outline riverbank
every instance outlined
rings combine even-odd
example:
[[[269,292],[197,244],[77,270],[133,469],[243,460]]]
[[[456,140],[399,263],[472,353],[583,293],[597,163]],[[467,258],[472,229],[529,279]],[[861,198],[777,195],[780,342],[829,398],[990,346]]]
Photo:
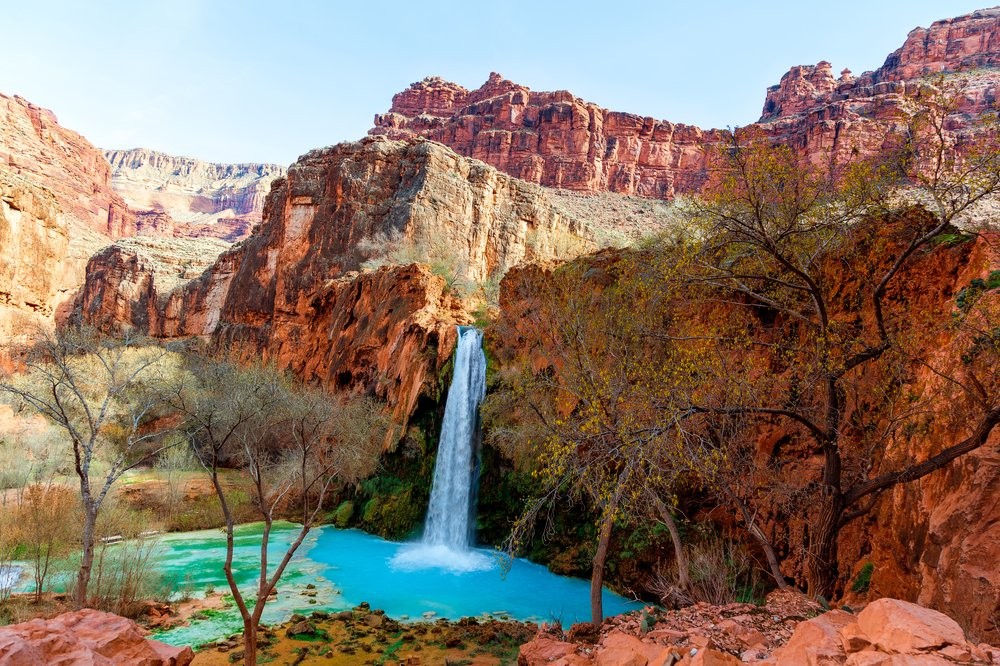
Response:
[[[273,664],[336,664],[340,666],[424,664],[463,664],[467,666],[497,666],[517,663],[518,649],[536,635],[538,627],[532,623],[465,618],[456,622],[441,620],[434,622],[402,623],[387,617],[383,611],[373,610],[365,603],[351,610],[338,613],[314,612],[308,616],[298,615],[285,624],[261,631],[260,661]],[[240,661],[243,652],[241,635],[237,635],[208,646],[201,646],[195,657],[194,666],[221,666]]]

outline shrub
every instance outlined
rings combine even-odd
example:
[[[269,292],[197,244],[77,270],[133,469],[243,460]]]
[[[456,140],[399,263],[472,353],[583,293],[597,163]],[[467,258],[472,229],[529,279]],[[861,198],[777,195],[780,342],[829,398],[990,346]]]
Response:
[[[868,592],[870,588],[871,580],[874,570],[874,563],[867,561],[861,568],[856,575],[851,587],[852,591],[856,593],[863,594]]]

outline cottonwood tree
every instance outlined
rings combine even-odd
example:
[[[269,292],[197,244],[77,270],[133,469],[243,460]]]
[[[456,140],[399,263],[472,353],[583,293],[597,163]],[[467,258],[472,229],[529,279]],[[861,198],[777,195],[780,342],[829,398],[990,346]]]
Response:
[[[919,479],[984,444],[1000,420],[1000,391],[997,386],[995,348],[980,344],[975,362],[963,363],[957,357],[949,367],[934,370],[964,394],[969,409],[962,434],[920,462],[890,454],[905,428],[913,427],[916,409],[900,415],[914,366],[928,361],[908,339],[919,335],[921,313],[908,310],[897,296],[902,282],[918,277],[909,271],[952,226],[959,214],[1000,189],[1000,152],[991,138],[957,149],[958,139],[946,130],[946,107],[937,104],[938,96],[911,99],[913,112],[890,163],[839,165],[807,161],[786,146],[776,145],[753,133],[734,133],[718,160],[714,183],[705,199],[694,207],[707,241],[696,278],[750,317],[733,319],[741,325],[719,329],[720,353],[743,354],[742,368],[717,379],[718,392],[694,405],[695,410],[722,418],[735,415],[763,422],[783,422],[811,442],[823,461],[808,506],[806,575],[810,594],[832,595],[838,576],[837,536],[846,525],[870,512],[880,494],[898,484]],[[928,211],[905,208],[906,195],[916,187],[931,203]],[[849,459],[851,438],[869,441],[860,459]],[[881,409],[868,428],[858,426],[866,411]]]
[[[609,255],[566,265],[545,278],[540,293],[532,295],[534,306],[515,324],[517,331],[497,333],[502,337],[522,337],[531,345],[531,356],[544,358],[548,366],[540,372],[530,367],[508,376],[505,385],[491,395],[485,408],[491,438],[510,458],[536,460],[533,471],[538,491],[512,530],[507,546],[511,552],[519,548],[535,525],[540,510],[556,501],[583,496],[599,511],[597,540],[592,561],[590,598],[593,623],[603,622],[602,587],[615,521],[647,516],[663,522],[671,535],[680,574],[679,587],[688,588],[684,553],[673,515],[674,491],[679,471],[670,456],[676,411],[675,390],[695,378],[697,346],[665,341],[648,333],[654,321],[660,322],[672,297],[666,275],[677,269],[676,255],[669,264],[660,264],[652,254],[643,253],[636,257],[615,259]]]
[[[241,365],[226,359],[194,358],[189,383],[178,387],[171,397],[172,406],[185,415],[185,426],[194,454],[207,471],[219,501],[224,518],[226,535],[226,559],[222,567],[244,625],[244,663],[257,664],[257,629],[266,604],[293,556],[312,529],[335,480],[352,481],[366,476],[374,469],[388,426],[381,408],[371,400],[338,401],[319,390],[295,384],[288,376],[261,362]],[[251,596],[241,589],[233,571],[236,523],[230,485],[225,481],[224,470],[231,467],[247,481],[252,504],[263,523],[257,581]],[[277,564],[270,563],[268,551],[274,520],[284,512],[298,517],[301,526]],[[291,506],[298,503],[298,513]]]
[[[115,484],[126,472],[155,458],[165,447],[158,442],[163,432],[149,426],[162,406],[162,386],[171,379],[171,363],[166,349],[148,345],[143,339],[128,334],[121,338],[106,337],[88,329],[62,329],[56,333],[38,332],[36,344],[24,355],[23,374],[5,377],[0,383],[0,389],[17,407],[35,411],[66,433],[72,454],[73,469],[77,479],[83,516],[81,530],[82,555],[74,590],[74,602],[80,608],[88,603],[88,590],[94,561],[96,526],[101,509]]]

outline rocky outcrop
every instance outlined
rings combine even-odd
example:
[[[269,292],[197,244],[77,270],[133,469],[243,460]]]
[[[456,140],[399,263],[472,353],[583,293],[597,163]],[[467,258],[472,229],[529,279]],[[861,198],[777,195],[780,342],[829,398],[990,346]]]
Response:
[[[62,279],[68,243],[66,222],[52,194],[33,185],[29,180],[0,168],[0,340],[12,342],[26,342],[25,336],[34,328],[51,320],[65,285]]]
[[[234,241],[246,237],[254,225],[260,221],[265,198],[273,181],[285,174],[285,168],[270,164],[215,164],[184,157],[177,157],[146,149],[138,148],[129,150],[105,150],[104,154],[111,166],[112,186],[139,215],[138,233],[182,237],[213,237]]]
[[[974,664],[1000,664],[1000,648],[969,642],[961,628],[949,616],[920,606],[886,597],[873,602],[856,615],[838,609],[820,614],[817,605],[791,593],[774,593],[763,608],[746,604],[715,606],[704,604],[678,611],[647,610],[642,614],[611,618],[604,623],[597,638],[588,642],[575,638],[574,628],[566,635],[547,627],[534,639],[520,647],[518,666],[583,666],[591,664],[598,666],[724,666],[745,663],[775,666],[840,666],[967,663]]]
[[[345,389],[363,388],[387,399],[401,422],[412,412],[420,395],[435,391],[436,374],[450,354],[456,338],[455,325],[472,322],[450,284],[423,265],[387,266],[358,274],[358,270],[373,254],[401,246],[442,248],[469,280],[485,280],[524,260],[549,259],[565,252],[568,239],[588,248],[582,225],[555,210],[541,188],[517,180],[432,142],[368,139],[308,153],[290,167],[287,178],[276,181],[265,206],[262,225],[256,234],[222,255],[203,275],[171,291],[157,284],[158,269],[137,244],[119,244],[92,259],[78,312],[83,320],[107,329],[128,325],[161,337],[203,335],[276,360],[306,379]]]
[[[102,153],[79,134],[60,125],[52,112],[37,106],[20,97],[9,97],[0,93],[0,165],[50,191],[59,203],[70,225],[81,225],[106,236],[119,237],[134,235],[135,222],[124,201],[111,187],[110,168]]]
[[[697,192],[706,180],[706,150],[721,139],[722,133],[642,116],[610,111],[565,92],[535,92],[493,73],[484,85],[472,91],[436,77],[426,78],[393,97],[390,111],[376,116],[371,134],[399,138],[422,136],[444,143],[463,155],[474,157],[522,179],[550,186],[589,192],[607,191],[668,199],[683,193]],[[951,130],[959,132],[996,100],[1000,74],[987,68],[1000,64],[1000,10],[992,9],[934,23],[930,28],[912,30],[902,48],[891,54],[881,68],[855,77],[846,69],[835,80],[830,63],[792,67],[779,83],[767,91],[762,117],[756,125],[766,135],[810,154],[843,158],[877,154],[892,123],[899,120],[904,92],[913,91],[925,74],[964,72],[965,86],[961,107],[951,120]]]
[[[76,289],[83,283],[85,266],[90,255],[116,236],[127,236],[135,233],[135,219],[120,196],[111,191],[110,168],[99,151],[78,134],[59,125],[54,114],[19,97],[0,96],[0,269],[0,345],[28,342],[36,326],[51,327],[55,320],[68,314]]]
[[[0,662],[9,666],[36,666],[40,664],[86,664],[96,666],[111,666],[123,664],[141,664],[145,666],[185,666],[191,663],[194,656],[190,647],[176,647],[145,638],[145,633],[135,622],[110,613],[86,609],[65,613],[48,620],[39,619],[0,628]]]
[[[946,615],[905,601],[883,598],[871,603],[856,616],[840,610],[834,610],[799,624],[788,643],[774,652],[772,657],[760,663],[778,666],[793,666],[799,664],[817,664],[861,666],[908,664],[944,665],[955,663],[986,664],[1000,663],[1000,650],[985,644],[975,645],[969,642],[960,626]]]
[[[460,154],[478,159],[518,178],[543,185],[585,191],[607,191],[671,199],[676,193],[695,190],[704,182],[705,156],[703,146],[718,140],[717,134],[693,127],[620,112],[609,111],[566,92],[534,92],[493,72],[483,86],[473,92],[435,77],[421,81],[395,96],[389,112],[377,116],[371,134],[400,138],[423,136],[445,144]]]

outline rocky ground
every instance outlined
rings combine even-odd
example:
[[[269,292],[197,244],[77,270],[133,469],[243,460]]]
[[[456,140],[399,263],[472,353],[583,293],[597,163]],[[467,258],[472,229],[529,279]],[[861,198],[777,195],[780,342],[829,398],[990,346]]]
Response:
[[[763,606],[740,604],[713,606],[702,603],[673,612],[654,609],[609,619],[599,628],[589,625],[575,625],[566,633],[559,628],[543,627],[538,636],[520,648],[518,666],[584,666],[645,666],[753,664],[828,666],[843,664],[858,666],[917,664],[942,665],[955,663],[1000,664],[1000,649],[985,644],[973,645],[956,622],[941,613],[896,599],[879,599],[858,612],[846,607],[826,612],[818,604],[793,591],[780,591],[770,594]]]

